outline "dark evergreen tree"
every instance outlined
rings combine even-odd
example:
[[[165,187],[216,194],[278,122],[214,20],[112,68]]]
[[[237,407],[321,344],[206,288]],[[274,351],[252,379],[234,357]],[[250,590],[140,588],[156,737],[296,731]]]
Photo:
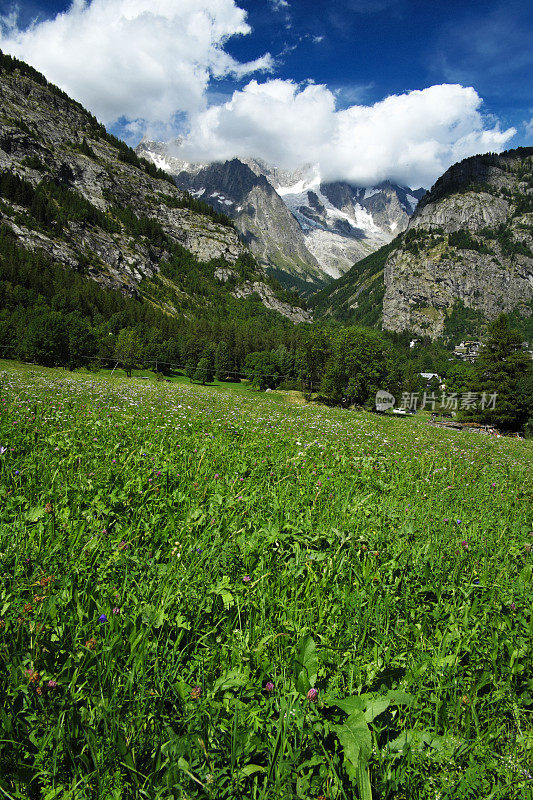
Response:
[[[222,381],[226,380],[229,374],[232,370],[232,365],[229,346],[226,341],[220,341],[216,347],[215,360],[215,375],[217,380]]]
[[[478,406],[468,417],[477,421],[498,426],[504,429],[521,430],[528,420],[531,413],[531,388],[532,362],[530,356],[522,349],[522,336],[509,326],[508,317],[502,314],[489,325],[488,336],[475,363],[474,376],[470,390],[480,395]]]

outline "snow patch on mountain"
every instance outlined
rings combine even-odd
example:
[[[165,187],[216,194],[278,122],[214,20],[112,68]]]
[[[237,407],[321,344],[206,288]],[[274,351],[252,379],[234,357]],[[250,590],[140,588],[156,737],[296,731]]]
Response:
[[[235,159],[224,164],[192,164],[179,158],[180,140],[165,144],[144,140],[136,151],[175,176],[179,186],[231,216],[261,263],[310,281],[336,278],[345,273],[357,261],[373,252],[405,229],[423,191],[398,186],[387,181],[377,186],[357,187],[343,182],[323,183],[318,164],[306,164],[291,172],[252,158]]]

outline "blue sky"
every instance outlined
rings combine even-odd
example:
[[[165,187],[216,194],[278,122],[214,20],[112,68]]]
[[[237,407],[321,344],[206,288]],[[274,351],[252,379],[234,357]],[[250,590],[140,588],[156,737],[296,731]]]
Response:
[[[22,2],[16,7],[2,0],[0,7],[3,23],[0,47],[29,61],[86,105],[115,132],[134,144],[144,134],[157,138],[185,137],[185,153],[193,159],[224,158],[233,155],[256,155],[289,167],[308,160],[319,162],[326,177],[342,178],[363,184],[388,177],[413,185],[430,183],[453,161],[470,154],[533,143],[532,61],[533,6],[517,2],[420,2],[416,0],[349,0],[320,3],[307,0],[94,0],[73,6],[53,0]]]
[[[519,131],[515,142],[525,143],[524,121],[529,121],[533,113],[533,4],[514,0],[503,2],[470,2],[462,0],[433,1],[379,0],[336,2],[314,2],[310,0],[293,0],[285,7],[272,3],[246,0],[239,4],[247,10],[254,35],[232,40],[227,49],[243,61],[267,50],[280,57],[279,75],[301,81],[309,77],[339,91],[340,103],[375,102],[388,95],[447,82],[473,86],[483,99],[487,112],[497,115],[505,126],[514,125]]]

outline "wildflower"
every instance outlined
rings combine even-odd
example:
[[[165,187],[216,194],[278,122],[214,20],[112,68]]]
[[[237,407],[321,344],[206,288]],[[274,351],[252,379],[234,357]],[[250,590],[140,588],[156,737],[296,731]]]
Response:
[[[196,552],[199,554],[202,553],[202,548],[196,548]]]
[[[45,513],[49,514],[52,513],[52,504],[49,502],[47,502],[44,509]]]
[[[52,691],[57,689],[58,688],[58,684],[57,681],[53,680],[49,680],[47,683],[47,688]]]
[[[88,650],[93,650],[96,644],[96,639],[92,636],[90,639],[86,641],[85,646]]]
[[[516,610],[516,606],[514,602],[511,602],[510,607],[511,611],[515,611]]]
[[[2,455],[7,451],[7,447],[1,446],[0,447],[0,455]]]
[[[315,688],[310,688],[308,692],[307,693],[307,699],[311,702],[316,703],[318,699],[318,690]]]
[[[461,543],[461,547],[462,546],[464,550],[468,550],[469,549],[468,542],[465,540],[464,539]]]
[[[202,688],[197,685],[192,688],[191,693],[191,698],[196,700],[201,698],[202,692]]]
[[[41,677],[38,671],[35,671],[35,670],[31,668],[26,670],[26,673],[28,678],[30,682],[31,683],[35,684],[39,682]]]
[[[121,551],[129,549],[129,545],[130,546],[126,541],[122,540],[119,544],[118,547]]]
[[[273,682],[269,680],[265,685],[264,689],[267,693],[271,693],[274,689],[274,684]]]
[[[101,614],[97,621],[101,624],[107,623],[106,622],[108,621],[106,616],[105,614]]]
[[[28,614],[32,612],[33,611],[33,607],[30,603],[26,603],[23,607],[23,613]]]
[[[243,579],[243,582],[247,583],[251,581],[251,576],[249,575],[244,575],[242,581]]]
[[[120,609],[117,607],[113,607],[112,612],[113,615],[119,615],[120,613]]]
[[[2,629],[5,625],[5,620],[2,618],[0,618],[0,629]]]
[[[456,522],[459,526],[461,524],[461,520],[459,518],[458,520],[457,518]]]

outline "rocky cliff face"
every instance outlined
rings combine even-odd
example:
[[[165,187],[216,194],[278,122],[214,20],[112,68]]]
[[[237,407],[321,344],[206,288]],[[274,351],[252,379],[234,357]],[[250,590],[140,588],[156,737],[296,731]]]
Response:
[[[531,316],[533,295],[533,184],[532,161],[533,149],[528,148],[496,155],[475,156],[451,167],[420,201],[405,231],[389,244],[354,265],[351,270],[331,286],[319,292],[312,301],[316,316],[330,316],[342,320],[380,326],[393,331],[407,330],[434,338],[447,334],[450,327],[465,324],[480,327],[484,321],[502,312],[516,311],[524,317]]]
[[[447,319],[458,304],[485,318],[491,318],[502,312],[516,311],[526,316],[530,316],[533,297],[533,148],[522,148],[505,154],[473,157],[451,167],[422,200],[398,246],[387,259],[384,271],[383,328],[396,331],[408,330],[435,338],[445,332]]]
[[[185,248],[201,262],[220,260],[222,265],[232,265],[249,250],[231,223],[215,214],[209,206],[194,203],[167,175],[136,156],[134,152],[112,136],[80,105],[51,85],[36,71],[0,53],[0,212],[0,224],[7,225],[26,248],[45,253],[67,267],[82,272],[99,283],[131,295],[142,294],[145,282],[156,278],[172,244]],[[263,277],[261,269],[257,269],[253,279],[260,284]],[[295,319],[299,316],[286,309],[288,316]]]
[[[273,266],[296,277],[304,283],[321,285],[323,276],[318,262],[308,249],[301,228],[265,176],[252,171],[248,165],[237,159],[222,164],[216,163],[194,171],[182,170],[173,176],[178,186],[210,204],[215,209],[230,216],[234,221],[244,241],[249,245],[260,264],[266,268]]]
[[[234,159],[223,164],[190,164],[179,157],[181,143],[176,141],[168,145],[143,140],[136,151],[173,175],[178,186],[194,194],[230,216],[262,265],[286,283],[308,293],[346,272],[355,261],[375,251],[405,228],[419,198],[424,195],[424,190],[412,191],[387,182],[377,187],[362,188],[339,182],[323,183],[316,167],[309,165],[294,171],[283,170],[257,159]]]

